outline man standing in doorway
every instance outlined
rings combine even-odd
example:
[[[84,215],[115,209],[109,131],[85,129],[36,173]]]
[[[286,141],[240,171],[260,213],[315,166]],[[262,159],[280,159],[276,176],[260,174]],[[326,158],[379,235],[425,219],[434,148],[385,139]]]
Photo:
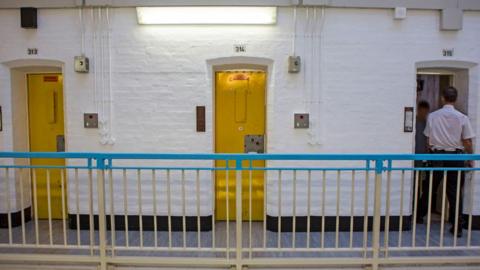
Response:
[[[468,117],[455,109],[453,104],[457,101],[458,91],[453,87],[448,87],[442,92],[441,99],[444,107],[432,113],[428,116],[427,123],[424,133],[427,138],[428,145],[431,152],[435,154],[452,154],[473,153],[473,145],[472,140],[475,136]],[[462,203],[463,199],[462,192],[464,180],[464,173],[460,171],[460,183],[457,183],[458,175],[459,171],[448,171],[446,177],[446,193],[449,204],[449,222],[453,225],[449,232],[458,237],[462,237],[462,231],[463,221],[462,214]],[[468,161],[466,165],[464,161],[447,160],[442,161],[432,161],[432,167],[449,168],[459,168],[467,166],[473,167],[473,161]],[[423,219],[428,210],[428,201],[429,193],[427,189],[422,195],[419,202],[417,219]],[[434,171],[431,190],[436,190],[444,177],[443,171]],[[457,196],[457,187],[460,187],[458,199]],[[455,224],[457,224],[457,231],[455,231]]]

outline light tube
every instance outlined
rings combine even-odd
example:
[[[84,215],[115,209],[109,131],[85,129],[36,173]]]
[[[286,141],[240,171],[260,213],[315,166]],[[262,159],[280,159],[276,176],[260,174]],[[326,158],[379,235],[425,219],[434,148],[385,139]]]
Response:
[[[276,24],[276,7],[136,7],[138,24],[150,24],[185,25],[190,25],[205,24],[209,25],[220,24],[229,25],[236,24],[261,25]]]

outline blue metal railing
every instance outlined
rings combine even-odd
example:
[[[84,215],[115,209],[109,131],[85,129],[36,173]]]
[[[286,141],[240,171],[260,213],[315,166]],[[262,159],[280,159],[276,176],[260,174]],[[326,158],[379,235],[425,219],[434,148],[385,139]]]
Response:
[[[113,152],[109,153],[105,152],[0,152],[0,158],[61,158],[84,159],[159,159],[182,160],[278,160],[480,160],[480,154],[398,154],[394,153],[390,154],[353,154],[349,153],[341,154],[312,154],[292,153],[258,154],[239,154],[217,153],[212,154],[204,153],[127,153]]]
[[[307,180],[307,184],[303,186],[306,197],[307,212],[306,216],[298,216],[298,221],[307,219],[305,225],[307,237],[314,234],[310,232],[315,219],[317,230],[321,221],[321,231],[317,231],[315,237],[320,237],[322,246],[312,250],[323,249],[325,225],[325,220],[334,217],[336,244],[332,250],[338,249],[339,251],[352,250],[344,247],[338,248],[340,222],[342,217],[342,223],[350,227],[350,239],[354,239],[353,226],[361,227],[363,247],[355,247],[355,249],[364,252],[363,259],[368,261],[362,261],[358,258],[352,265],[358,264],[360,265],[369,264],[377,267],[379,263],[389,263],[389,256],[382,257],[379,253],[391,249],[395,252],[395,247],[389,245],[388,235],[390,230],[399,234],[398,239],[403,239],[401,235],[403,230],[410,227],[408,223],[412,223],[412,246],[402,245],[399,240],[397,250],[409,249],[430,251],[430,247],[417,247],[414,241],[416,235],[416,212],[410,212],[404,204],[407,200],[414,200],[414,209],[417,209],[417,195],[421,178],[419,171],[443,171],[444,177],[447,175],[446,171],[478,171],[480,167],[451,168],[443,167],[415,167],[412,161],[440,161],[444,160],[455,161],[480,161],[480,154],[347,154],[297,154],[293,153],[271,154],[234,154],[178,153],[113,153],[91,152],[0,152],[0,168],[6,168],[5,179],[9,180],[9,169],[28,169],[32,168],[47,169],[74,169],[71,186],[76,191],[73,197],[77,204],[76,208],[72,215],[72,223],[76,224],[74,228],[77,232],[77,238],[80,239],[80,215],[86,217],[90,240],[88,242],[91,250],[98,247],[100,251],[99,256],[100,261],[110,260],[114,264],[118,258],[107,254],[109,244],[114,248],[127,250],[131,248],[143,248],[143,215],[147,215],[145,222],[161,222],[168,225],[168,235],[164,235],[166,239],[172,240],[172,216],[180,218],[180,226],[183,231],[183,246],[174,250],[187,250],[186,239],[186,226],[187,215],[185,211],[186,200],[185,189],[185,176],[184,171],[197,171],[197,175],[192,178],[197,186],[195,190],[196,202],[196,214],[187,214],[195,218],[198,239],[201,239],[200,234],[201,225],[200,206],[200,184],[199,171],[237,171],[230,183],[235,183],[235,205],[235,211],[228,210],[228,202],[233,203],[226,197],[225,201],[227,212],[235,218],[235,247],[231,247],[227,239],[225,246],[215,248],[215,220],[211,218],[212,242],[211,247],[195,249],[189,246],[190,250],[202,252],[206,250],[225,252],[227,260],[220,263],[227,265],[231,265],[230,253],[236,252],[235,258],[237,265],[248,264],[258,259],[257,263],[261,262],[261,258],[249,258],[244,261],[244,252],[253,250],[251,245],[252,241],[252,217],[249,218],[249,229],[245,230],[243,226],[242,211],[249,207],[248,213],[252,213],[252,199],[249,197],[249,203],[245,204],[242,199],[242,171],[279,171],[277,180],[278,186],[272,187],[271,197],[275,196],[275,204],[271,209],[277,209],[278,216],[273,212],[273,218],[270,222],[273,226],[271,230],[278,233],[275,239],[267,237],[267,200],[265,195],[264,206],[265,217],[263,221],[263,240],[266,244],[268,239],[278,242],[278,247],[263,246],[255,247],[255,250],[274,252],[283,251],[281,233],[288,230],[291,235],[295,237],[297,223],[296,198],[303,193],[297,193],[297,172],[308,171],[307,176],[302,176]],[[150,212],[146,211],[141,207],[143,203],[141,195],[145,188],[142,191],[141,170],[152,170],[152,179],[151,198],[149,205],[157,207],[156,186],[162,184],[166,193],[164,206],[168,205],[166,219],[153,208]],[[181,175],[176,178],[183,190],[180,195],[182,199],[183,214],[172,214],[170,208],[172,203],[170,187],[171,187],[169,170],[182,170]],[[340,196],[350,196],[340,192],[340,171],[352,171],[352,177],[347,184],[351,185],[351,198],[350,211],[341,211],[341,203]],[[336,213],[329,216],[325,212],[325,205],[333,202],[326,200],[325,171],[337,171],[336,176],[330,177],[328,181],[337,181],[336,192],[331,194],[330,198],[336,198],[332,205],[336,205]],[[56,159],[68,159],[75,162],[68,162],[63,166],[41,165],[26,165],[16,164],[11,160],[20,159],[37,159],[35,158]],[[363,208],[355,214],[355,199],[356,182],[355,175],[356,170],[366,177],[359,184],[364,192],[363,196],[361,194],[356,196],[363,197],[364,204]],[[140,245],[131,247],[128,245],[129,223],[138,221],[140,233]],[[470,211],[468,219],[467,240],[460,248],[467,249],[479,249],[477,242],[470,243],[475,236],[472,232],[472,211]],[[291,215],[281,211],[282,204],[282,193],[288,193],[293,204]],[[317,193],[313,196],[310,171],[324,171],[323,177],[318,176],[314,179],[321,184],[321,190],[316,189]],[[131,190],[127,190],[127,179],[125,170],[139,170],[133,180],[137,190],[133,184]],[[426,231],[428,239],[430,232],[442,235],[439,241],[443,246],[444,230],[442,222],[440,231],[430,230],[430,213],[427,218],[427,228],[422,232]],[[294,183],[292,189],[282,184],[281,171],[294,171],[290,177],[291,183]],[[433,263],[442,262],[440,256],[433,259],[425,258],[412,259],[413,257],[408,257],[409,262],[418,262]],[[115,239],[116,231],[125,231],[125,247],[117,244]],[[263,167],[254,167],[252,162],[257,160],[274,161],[280,161],[273,164],[268,164]],[[463,263],[467,262],[480,263],[479,258],[472,256],[467,258],[457,258],[457,262]],[[167,170],[164,182],[157,182],[156,170]],[[85,180],[84,191],[87,196],[79,197],[78,184],[80,180]],[[123,181],[115,183],[123,186],[123,195],[114,189],[114,177]],[[406,176],[405,171],[417,171],[412,174],[415,185],[406,181]],[[171,244],[158,247],[156,243],[152,250],[171,251]],[[242,234],[244,230],[250,234],[249,247],[243,245],[244,238]],[[178,161],[171,165],[160,165],[152,164],[152,161]],[[193,165],[185,161],[210,161],[211,164]],[[132,200],[139,210],[129,210],[127,199]],[[391,191],[391,183],[398,178],[400,183],[395,191]],[[68,239],[65,218],[62,218],[64,239]],[[311,202],[314,196],[320,197],[318,191],[321,191],[321,209],[318,198],[317,204]],[[299,257],[296,262],[288,257],[288,261],[299,265],[304,262],[304,258]],[[80,210],[79,201],[89,203],[88,209]],[[9,239],[13,239],[11,220],[10,214],[8,229],[10,233]],[[225,223],[226,239],[230,236],[229,222]],[[398,211],[391,211],[390,206],[394,202],[399,205]],[[77,169],[89,170],[79,179]],[[98,245],[94,244],[94,232],[98,228]],[[404,191],[408,184],[413,189],[415,195]],[[115,213],[118,201],[120,206],[123,205],[123,212]],[[123,176],[113,174],[112,170],[123,170]],[[211,161],[226,161],[224,165],[218,166]],[[322,258],[316,258],[312,263],[323,264]],[[300,166],[298,161],[324,161],[318,163],[306,162]],[[442,203],[442,220],[445,212],[445,198]],[[270,267],[277,259],[263,262]],[[400,171],[396,178],[391,177],[393,171]],[[3,181],[6,183],[5,190],[10,190],[9,181]],[[470,196],[470,209],[473,209],[474,201]],[[156,240],[159,229],[155,229],[153,233]],[[313,205],[317,205],[315,215],[311,209]],[[312,247],[308,246],[302,250],[306,253]],[[396,192],[396,199],[391,199],[392,192]],[[135,262],[142,262],[143,258],[138,257]],[[94,210],[94,202],[98,210],[98,215]],[[25,218],[22,222],[22,228],[25,228]],[[434,247],[442,250],[450,247]],[[386,205],[383,213],[382,206],[384,201]],[[458,229],[459,224],[455,224],[454,231]],[[153,223],[152,228],[158,228],[157,224]],[[196,257],[192,264],[199,263]],[[371,178],[371,172],[375,172],[375,177]],[[210,214],[214,214],[216,210],[212,208]],[[58,256],[52,256],[52,260],[58,259]],[[345,261],[343,255],[338,261]],[[77,240],[78,247],[83,241]],[[403,198],[405,192],[410,197]],[[132,219],[129,215],[139,215]],[[350,218],[346,224],[344,217]],[[383,242],[380,237],[383,232],[384,238]],[[457,249],[455,241],[452,249]],[[34,171],[31,178],[36,179]],[[470,195],[475,194],[472,187]],[[460,175],[456,181],[460,184]],[[99,170],[93,175],[92,170]],[[34,221],[38,223],[38,218],[35,217]],[[283,230],[286,226],[292,229]],[[38,248],[39,241],[35,240],[36,244]],[[110,231],[110,239],[106,236]],[[453,255],[447,259],[455,259]],[[206,262],[210,262],[210,258],[206,258]],[[116,223],[121,229],[116,229]],[[49,236],[52,242],[52,232]],[[252,181],[248,186],[252,188]],[[24,216],[23,209],[20,216]],[[414,220],[410,220],[410,213]],[[38,234],[38,227],[34,230]],[[55,246],[51,242],[49,247]],[[433,179],[431,173],[430,183]],[[50,231],[53,226],[49,224]],[[389,217],[394,214],[399,216]],[[269,193],[265,188],[265,194]],[[33,195],[34,201],[37,195]],[[30,247],[26,243],[24,247]],[[406,235],[405,239],[411,237]],[[282,188],[288,191],[283,192]],[[228,188],[228,183],[224,186]],[[392,260],[392,265],[396,262]],[[130,194],[134,197],[129,198]],[[359,222],[360,217],[363,221]],[[382,178],[383,174],[387,176]],[[96,223],[98,219],[98,227]],[[426,243],[430,243],[427,239]]]
[[[414,170],[418,171],[429,170],[432,168],[396,167],[391,166],[393,161],[421,161],[426,160],[430,161],[447,160],[465,161],[472,160],[480,160],[480,154],[347,154],[297,154],[293,153],[271,154],[226,154],[222,153],[218,154],[194,153],[117,153],[95,152],[0,152],[0,158],[53,158],[76,159],[86,159],[86,166],[38,166],[39,168],[62,168],[95,169],[166,169],[170,168],[174,169],[178,167],[117,167],[113,166],[113,160],[218,160],[237,161],[235,169],[246,170],[294,170],[298,169],[305,170],[374,170],[379,173],[383,171],[398,170]],[[243,166],[241,161],[254,161],[252,160],[287,161],[366,161],[366,167],[334,167],[330,168],[322,167],[314,167],[310,168],[306,167],[275,167],[257,168],[250,166]],[[0,165],[1,168],[35,168],[37,166],[27,165]],[[204,167],[186,167],[183,169],[200,170],[210,170],[216,168]],[[470,168],[440,168],[444,170],[479,170],[480,168]],[[371,161],[375,161],[375,166],[370,166]]]

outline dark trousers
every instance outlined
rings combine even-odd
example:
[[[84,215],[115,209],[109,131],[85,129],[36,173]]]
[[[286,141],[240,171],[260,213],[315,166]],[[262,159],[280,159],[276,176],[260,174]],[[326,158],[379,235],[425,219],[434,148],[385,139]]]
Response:
[[[463,204],[462,206],[463,198],[464,172],[461,172],[460,181],[460,190],[458,198],[457,197],[457,187],[458,171],[447,171],[446,184],[446,194],[449,204],[449,222],[453,225],[455,224],[455,220],[458,220],[458,226],[460,229],[463,223],[462,214]],[[421,219],[427,214],[428,210],[429,186],[429,177],[422,182],[423,190],[418,203],[417,219]],[[465,161],[432,161],[431,166],[435,168],[441,167],[446,168],[461,168],[465,167]],[[433,172],[432,185],[432,191],[437,190],[444,177],[444,171],[441,170]],[[456,212],[456,207],[457,199],[459,200],[458,215]],[[442,192],[440,192],[439,196],[443,196]],[[434,204],[434,200],[430,203]]]
[[[417,197],[417,203],[420,202],[420,199],[422,195],[422,192],[428,191],[429,187],[429,185],[430,171],[418,171],[419,175],[419,185]],[[430,211],[433,213],[436,212],[436,206],[434,202],[438,201],[437,200],[437,190],[432,188],[432,193],[431,198],[432,202]],[[431,167],[431,166],[430,162],[422,161],[417,161],[419,162],[415,162],[415,167],[418,168],[422,168]],[[412,214],[413,212],[413,208],[415,205],[415,198],[412,198]],[[416,187],[416,183],[414,181],[413,183],[413,190],[415,191]],[[427,198],[428,200],[428,195]]]

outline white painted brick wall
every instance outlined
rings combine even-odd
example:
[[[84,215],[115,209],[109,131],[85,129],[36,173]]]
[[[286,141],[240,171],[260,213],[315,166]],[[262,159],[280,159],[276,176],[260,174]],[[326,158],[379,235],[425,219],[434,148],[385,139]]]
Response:
[[[98,131],[83,128],[83,112],[94,112],[93,74],[80,74],[73,72],[73,56],[81,54],[80,29],[77,11],[72,9],[39,10],[39,28],[35,30],[20,29],[19,10],[0,10],[0,63],[18,59],[51,59],[64,61],[64,84],[67,151],[158,152],[212,152],[212,83],[208,60],[217,58],[239,56],[233,52],[233,43],[247,43],[247,53],[239,55],[270,59],[268,95],[268,152],[323,153],[411,153],[413,148],[413,133],[403,133],[403,107],[415,105],[415,62],[442,59],[442,48],[455,48],[453,59],[480,63],[480,12],[464,12],[464,29],[455,32],[439,31],[439,11],[409,11],[407,20],[393,20],[391,10],[349,9],[327,9],[323,37],[322,81],[323,91],[318,117],[321,121],[321,145],[309,145],[309,130],[293,130],[293,113],[306,111],[309,92],[304,89],[304,74],[287,74],[287,57],[291,52],[292,21],[291,9],[280,7],[277,26],[142,26],[137,24],[135,9],[123,8],[112,11],[112,82],[114,109],[115,146],[100,145]],[[4,131],[0,133],[0,146],[3,151],[13,151],[11,111],[10,76],[7,66],[0,65],[0,105],[3,109]],[[207,109],[207,133],[195,133],[195,105],[205,105]],[[470,73],[470,100],[478,100],[480,69],[476,66]],[[91,22],[87,12],[86,55],[93,61]],[[480,106],[472,102],[469,109],[474,127],[479,131]],[[307,62],[312,59],[306,56],[300,31],[296,51]],[[38,47],[39,56],[26,56],[28,47]],[[275,200],[269,200],[269,213],[275,213]],[[207,190],[204,199],[206,209],[212,195]],[[81,200],[85,200],[86,181],[79,184],[83,191]],[[392,192],[398,192],[398,184],[393,183]],[[358,194],[364,194],[359,183]],[[72,195],[69,206],[73,212]],[[329,181],[329,189],[336,183]],[[344,192],[350,192],[348,184]],[[480,182],[475,187],[480,191]],[[347,200],[341,205],[350,205]],[[480,215],[480,206],[475,212]],[[269,187],[269,192],[276,192]],[[299,30],[303,28],[300,21]]]

